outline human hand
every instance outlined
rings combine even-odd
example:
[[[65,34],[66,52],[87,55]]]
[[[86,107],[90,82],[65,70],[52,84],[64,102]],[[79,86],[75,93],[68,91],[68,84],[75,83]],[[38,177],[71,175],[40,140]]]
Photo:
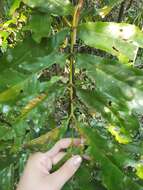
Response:
[[[69,148],[72,142],[74,146],[78,146],[82,144],[82,140],[80,139],[75,139],[65,138],[67,139],[62,139],[56,143],[52,149],[45,153],[36,153],[29,158],[26,165],[25,169],[18,185],[17,190],[60,190],[63,186],[74,174],[80,166],[82,161],[82,159],[79,155],[75,155],[70,158],[61,168],[56,171],[52,173],[50,173],[52,166],[57,164],[65,155],[66,153],[62,150]]]

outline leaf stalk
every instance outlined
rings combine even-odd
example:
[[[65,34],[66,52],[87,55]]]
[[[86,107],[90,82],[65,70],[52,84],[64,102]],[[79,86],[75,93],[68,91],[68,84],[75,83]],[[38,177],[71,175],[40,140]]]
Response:
[[[70,120],[74,119],[75,118],[74,113],[74,106],[75,94],[75,90],[74,86],[75,82],[75,55],[76,51],[75,53],[75,48],[74,48],[76,44],[77,32],[77,27],[79,22],[80,16],[81,11],[83,6],[84,0],[79,0],[79,1],[76,7],[75,8],[74,14],[73,15],[73,19],[71,27],[71,38],[70,55],[70,62],[69,71],[70,69],[69,77],[70,93],[70,113],[69,111],[70,115],[69,116]]]

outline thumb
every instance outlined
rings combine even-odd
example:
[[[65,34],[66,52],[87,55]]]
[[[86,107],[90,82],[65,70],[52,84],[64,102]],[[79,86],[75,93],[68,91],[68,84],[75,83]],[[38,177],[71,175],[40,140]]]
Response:
[[[67,161],[61,168],[52,174],[51,173],[51,178],[53,175],[53,179],[55,179],[54,185],[55,184],[57,188],[57,189],[61,189],[64,184],[73,176],[80,166],[82,161],[82,159],[79,155],[75,155],[77,156],[74,156]]]

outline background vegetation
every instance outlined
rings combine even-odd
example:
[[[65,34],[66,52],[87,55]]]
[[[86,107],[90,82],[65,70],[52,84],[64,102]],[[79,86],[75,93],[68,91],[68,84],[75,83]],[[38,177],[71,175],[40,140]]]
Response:
[[[80,169],[63,189],[90,190],[94,189],[101,190],[127,190],[143,190],[143,78],[143,34],[142,30],[143,20],[143,0],[130,0],[126,1],[120,0],[70,0],[42,0],[38,1],[34,0],[0,0],[0,118],[0,190],[10,190],[15,188],[29,154],[35,151],[46,151],[59,139],[65,137],[84,137],[86,140],[86,144],[78,149],[72,147],[68,150],[66,160],[72,153],[77,153],[82,155],[86,154],[90,156],[90,161],[85,161]],[[62,162],[53,169],[57,169],[63,162]]]

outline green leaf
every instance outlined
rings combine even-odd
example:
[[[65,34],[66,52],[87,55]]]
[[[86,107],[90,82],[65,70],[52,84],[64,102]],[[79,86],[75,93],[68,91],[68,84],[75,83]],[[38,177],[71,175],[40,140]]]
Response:
[[[9,11],[9,15],[12,16],[16,10],[17,9],[20,7],[21,1],[22,0],[13,0],[12,4]]]
[[[0,70],[4,70],[12,64],[14,65],[13,67],[18,65],[19,63],[23,62],[27,63],[28,62],[36,62],[34,61],[38,58],[36,57],[41,57],[47,55],[58,48],[63,42],[68,34],[69,32],[70,31],[66,28],[64,28],[64,29],[56,33],[43,42],[42,42],[39,44],[35,43],[31,38],[27,38],[22,42],[18,44],[15,48],[8,49],[7,54],[6,52],[2,58],[0,58]],[[5,36],[7,39],[7,32],[2,33],[4,32],[0,33],[1,34],[3,38]],[[28,52],[27,50],[28,48]]]
[[[108,14],[109,14],[109,13],[114,7],[118,5],[122,2],[124,1],[122,0],[108,0],[105,4],[103,8],[102,6],[102,8],[98,10],[99,15],[103,18]]]
[[[42,12],[46,12],[51,13],[57,15],[71,15],[73,10],[73,7],[69,0],[53,0],[55,1],[51,0],[46,0],[48,1],[43,0],[37,1],[39,0],[23,0],[23,2],[32,8],[37,8]]]
[[[100,57],[86,54],[79,54],[77,57],[77,66],[81,69],[86,69],[87,76],[92,79],[95,83],[96,91],[90,91],[86,90],[80,93],[80,97],[82,97],[85,102],[95,111],[95,110],[99,112],[109,121],[114,125],[114,119],[111,114],[111,113],[118,119],[115,123],[132,131],[136,131],[139,125],[137,118],[131,113],[133,106],[134,98],[135,100],[137,92],[142,92],[142,86],[143,88],[142,80],[143,72],[135,68],[121,64],[115,61],[111,61]],[[87,96],[85,95],[87,92]]]
[[[88,77],[89,77],[94,81],[96,82],[96,86],[99,90],[105,92],[103,93],[109,94],[109,99],[111,95],[111,97],[115,97],[117,102],[118,99],[119,100],[121,101],[117,103],[123,104],[122,103],[122,101],[126,100],[127,101],[131,101],[135,99],[137,94],[142,94],[143,86],[142,78],[143,72],[143,71],[140,70],[132,67],[132,66],[123,65],[116,61],[108,59],[100,58],[102,57],[86,54],[78,54],[77,57],[77,66],[81,69],[86,69]]]
[[[51,52],[57,49],[59,46],[60,45],[63,43],[66,38],[67,37],[68,37],[70,30],[67,28],[66,28],[62,29],[62,30],[58,32],[50,38],[48,38],[48,48],[50,49],[47,49]]]
[[[12,128],[4,126],[0,126],[0,140],[9,140],[13,138],[14,136],[14,132]]]
[[[64,64],[66,59],[66,55],[64,54],[56,53],[52,53],[46,56],[46,49],[42,49],[42,45],[41,44],[37,45],[33,42],[31,41],[26,41],[26,43],[23,43],[15,48],[14,51],[9,52],[6,56],[2,58],[2,61],[0,65],[1,70],[0,75],[0,80],[2,84],[0,87],[0,102],[2,103],[7,102],[13,100],[17,97],[21,97],[24,91],[24,88],[26,88],[30,82],[30,81],[34,75],[36,75],[44,69],[49,67],[56,63],[58,63],[62,65]],[[28,52],[27,49],[31,49]]]
[[[1,171],[11,165],[10,164],[12,164],[15,161],[15,158],[10,155],[7,155],[7,158],[4,159],[3,157],[3,155],[0,156],[0,171]],[[1,184],[0,187],[1,187]],[[2,173],[0,172],[0,173]],[[0,183],[2,183],[0,182]],[[2,154],[2,153],[1,153]],[[1,180],[1,179],[0,179]]]
[[[97,134],[96,130],[94,130],[90,128],[85,127],[81,127],[80,129],[82,132],[82,133],[87,139],[90,146],[90,154],[95,161],[99,165],[101,169],[102,181],[103,185],[109,190],[114,190],[116,185],[116,189],[119,190],[123,189],[134,190],[142,190],[143,188],[142,186],[138,184],[132,179],[125,175],[120,169],[120,168],[111,161],[106,154],[107,153],[105,149],[101,149],[101,145],[103,148],[104,146],[104,145],[102,146],[102,138]],[[104,139],[103,142],[105,141]]]
[[[43,93],[39,93],[38,95],[33,98],[29,100],[25,106],[21,109],[20,114],[14,123],[14,126],[18,126],[21,121],[24,120],[31,111],[39,106],[39,104],[42,104],[46,99],[50,99],[53,95],[55,98],[55,95],[60,94],[64,91],[64,89],[62,85],[57,84],[57,83],[60,79],[60,77],[52,77],[51,81],[45,82],[45,88],[43,89]]]
[[[74,189],[72,190],[76,189],[81,190],[86,189],[91,190],[95,190],[95,187],[98,187],[98,190],[104,190],[104,187],[103,189],[101,185],[100,188],[99,188],[95,182],[95,179],[93,179],[92,174],[93,168],[91,168],[90,164],[88,162],[84,161],[83,160],[82,164],[72,179],[66,184],[65,185],[63,188],[63,190]]]
[[[9,33],[5,31],[0,31],[0,47],[3,53],[4,52],[5,52],[7,48],[8,44],[7,39],[9,35]]]
[[[43,37],[49,37],[49,36],[51,32],[51,20],[52,20],[50,15],[46,13],[43,13],[37,12],[32,14],[28,23],[24,28],[24,30],[30,30],[32,32],[32,36],[35,41],[39,43]]]
[[[51,143],[53,143],[54,140],[54,143],[61,138],[63,138],[65,134],[67,129],[67,125],[63,125],[63,126],[60,127],[62,128],[58,128],[58,127],[53,129],[50,131],[44,134],[37,138],[33,139],[29,142],[24,145],[26,147],[33,147],[39,145],[43,145],[48,146],[46,145],[50,142]]]
[[[143,47],[143,32],[137,27],[133,25],[122,23],[115,23],[109,22],[111,23],[105,22],[95,22],[97,23],[91,22],[87,22],[89,23],[84,23],[79,26],[78,31],[79,38],[87,45],[98,49],[103,50],[115,56],[117,56],[120,61],[125,62],[130,61],[128,60],[133,61],[135,57],[137,48],[139,47]]]
[[[89,77],[96,81],[96,86],[102,90],[105,90],[106,92],[111,91],[109,92],[115,95],[115,93],[112,89],[116,88],[116,94],[118,98],[122,97],[122,96],[128,100],[132,100],[134,93],[129,87],[138,89],[138,90],[142,91],[143,89],[143,84],[142,79],[143,71],[132,66],[124,65],[118,62],[119,61],[112,60],[98,56],[87,54],[78,54],[77,57],[77,67],[81,68],[82,69],[86,69]],[[117,93],[121,92],[121,96]],[[118,89],[120,90],[118,92],[117,88]]]
[[[60,77],[52,77],[50,81],[47,82],[43,82],[45,83],[45,87],[42,89],[42,93],[38,92],[36,94],[26,98],[29,99],[25,101],[20,101],[21,104],[23,102],[23,108],[21,108],[19,116],[10,124],[12,124],[12,128],[14,135],[9,137],[15,141],[13,149],[14,153],[15,152],[19,151],[21,149],[21,145],[27,141],[24,137],[26,135],[26,131],[27,129],[29,130],[30,123],[27,121],[31,121],[35,119],[38,123],[36,121],[34,125],[35,130],[36,132],[36,128],[41,128],[39,125],[39,120],[41,119],[43,120],[47,119],[49,121],[50,119],[48,115],[48,109],[50,109],[50,104],[52,104],[52,106],[51,110],[54,109],[55,106],[53,106],[55,102],[56,97],[58,96],[58,97],[62,95],[65,89],[64,89],[63,85],[57,83],[60,79]],[[45,112],[41,115],[40,112],[43,111]],[[53,127],[55,126],[50,126],[50,130]],[[45,118],[44,119],[44,114],[47,117]],[[42,110],[39,108],[43,108]],[[29,95],[28,93],[27,97]],[[47,109],[46,111],[44,110]],[[42,126],[43,127],[44,123]],[[47,116],[46,114],[47,112]]]
[[[143,179],[143,163],[141,162],[142,163],[138,163],[136,167],[136,174],[139,178]]]
[[[25,69],[28,69],[28,71],[31,71],[32,67],[35,72],[36,73],[34,73],[23,75],[19,73],[12,70],[6,70],[6,73],[4,72],[1,73],[1,76],[3,80],[4,80],[6,85],[4,89],[4,87],[3,88],[0,92],[0,102],[2,103],[7,102],[11,100],[13,100],[18,97],[20,98],[22,93],[26,90],[25,89],[33,76],[38,72],[45,68],[47,68],[54,64],[57,60],[57,63],[61,63],[65,62],[65,55],[60,55],[56,54],[55,57],[52,53],[52,55],[44,57],[40,59],[35,64],[31,65],[25,65]],[[14,74],[16,74],[16,78],[15,76]],[[6,76],[10,76],[10,78],[8,77]],[[15,77],[15,81],[14,79],[13,77]],[[2,84],[4,85],[4,83]]]
[[[14,175],[14,167],[12,163],[10,166],[6,168],[1,171],[0,172],[0,186],[1,190],[9,190],[13,189],[14,183],[14,177],[13,179]]]
[[[131,138],[134,133],[136,133],[139,126],[138,122],[135,117],[133,120],[133,115],[123,115],[119,113],[122,112],[121,107],[117,104],[115,104],[112,106],[109,105],[109,101],[108,97],[104,94],[98,91],[83,90],[79,89],[77,91],[77,94],[81,101],[92,111],[96,113],[96,111],[100,113],[101,113],[105,120],[107,120],[109,124],[111,124],[120,127],[121,131],[120,130],[120,135],[124,136],[129,139],[129,143],[131,140]],[[134,125],[133,126],[133,121],[136,124]],[[109,127],[107,124],[107,128]],[[128,120],[127,118],[128,116]]]
[[[122,146],[123,149],[124,147],[124,150],[129,152],[133,154],[135,153],[136,154],[143,155],[143,144],[141,139],[141,142],[135,142],[134,144],[130,144]]]

